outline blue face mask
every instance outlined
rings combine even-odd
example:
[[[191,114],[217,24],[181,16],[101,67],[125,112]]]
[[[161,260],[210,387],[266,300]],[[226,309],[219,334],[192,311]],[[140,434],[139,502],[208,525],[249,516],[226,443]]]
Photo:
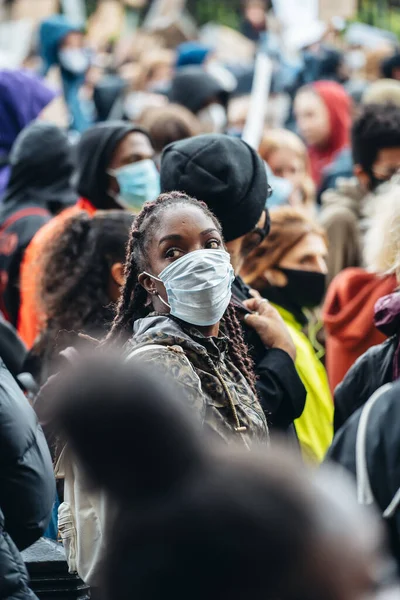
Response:
[[[120,189],[118,200],[124,207],[134,211],[139,211],[145,202],[155,200],[160,194],[160,176],[152,159],[146,159],[120,168],[110,173],[116,178]]]

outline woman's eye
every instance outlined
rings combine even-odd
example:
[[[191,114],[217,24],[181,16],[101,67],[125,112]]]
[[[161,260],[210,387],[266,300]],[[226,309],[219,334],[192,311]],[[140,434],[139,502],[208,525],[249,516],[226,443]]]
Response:
[[[178,258],[182,255],[182,251],[176,248],[171,248],[165,253],[166,258]]]
[[[207,248],[210,249],[219,249],[221,246],[221,242],[217,240],[210,240],[207,244]]]

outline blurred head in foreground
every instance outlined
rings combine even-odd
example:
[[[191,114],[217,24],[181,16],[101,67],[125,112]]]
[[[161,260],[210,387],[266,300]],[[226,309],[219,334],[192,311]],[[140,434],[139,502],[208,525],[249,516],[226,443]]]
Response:
[[[347,484],[336,473],[316,474],[306,471],[299,462],[271,449],[268,454],[205,446],[188,413],[171,388],[140,365],[125,365],[109,356],[81,362],[59,380],[55,399],[59,423],[95,488],[107,490],[119,511],[109,529],[104,560],[104,597],[113,600],[174,598],[178,600],[210,598],[304,600],[359,600],[373,588],[374,576],[372,572],[374,545],[381,535],[374,518],[353,503]]]

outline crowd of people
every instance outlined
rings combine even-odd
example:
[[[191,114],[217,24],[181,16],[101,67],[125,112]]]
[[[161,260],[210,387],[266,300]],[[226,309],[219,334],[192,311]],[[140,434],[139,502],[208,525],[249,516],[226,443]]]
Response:
[[[227,58],[199,37],[171,44],[170,38],[138,28],[129,44],[92,47],[82,28],[61,14],[40,22],[36,47],[19,70],[0,69],[0,600],[33,599],[20,551],[44,536],[63,545],[69,569],[90,586],[94,600],[156,599],[160,597],[263,598],[294,600],[397,598],[400,590],[400,415],[397,407],[400,376],[400,51],[388,32],[349,37],[334,23],[309,22],[306,36],[284,30],[262,0],[246,0],[238,43],[250,44],[250,59]],[[271,90],[260,107],[261,129],[257,144],[243,140],[257,86],[257,56],[267,53],[272,63]]]

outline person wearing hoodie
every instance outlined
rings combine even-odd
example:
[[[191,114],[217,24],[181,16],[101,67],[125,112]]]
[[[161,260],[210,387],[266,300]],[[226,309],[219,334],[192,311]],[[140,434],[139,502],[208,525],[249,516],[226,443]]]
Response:
[[[393,105],[374,105],[365,106],[354,123],[352,133],[352,147],[354,166],[354,177],[345,179],[339,179],[334,189],[328,190],[323,194],[320,221],[327,232],[329,242],[328,273],[327,283],[329,284],[337,274],[347,267],[359,267],[362,263],[362,233],[366,226],[368,213],[377,201],[376,191],[379,185],[392,177],[400,167],[400,108]]]
[[[350,368],[360,356],[370,348],[383,342],[386,338],[374,325],[374,308],[378,299],[393,292],[397,286],[396,275],[400,229],[400,184],[388,183],[383,188],[369,220],[363,246],[363,260],[364,268],[348,268],[341,272],[329,286],[323,309],[323,318],[326,334],[326,367],[332,392],[344,378]]]
[[[1,282],[0,293],[1,305],[4,313],[13,325],[17,325],[20,300],[19,282],[21,264],[25,250],[38,230],[55,215],[76,201],[76,196],[69,183],[73,168],[73,159],[71,147],[66,134],[56,126],[42,122],[35,122],[22,131],[15,142],[10,155],[9,161],[11,169],[9,181],[0,210],[0,278]]]
[[[325,290],[326,262],[327,250],[325,233],[319,225],[306,216],[302,210],[290,207],[282,207],[271,210],[271,233],[247,258],[242,270],[243,280],[259,293],[278,310],[289,330],[296,348],[295,366],[307,391],[307,396],[303,414],[294,422],[304,457],[313,462],[321,462],[332,440],[333,432],[333,404],[325,370],[320,360],[323,350],[317,339],[317,330],[312,323],[310,310],[319,306]]]
[[[81,210],[85,210],[91,216],[98,210],[127,209],[137,213],[146,200],[154,200],[159,192],[159,175],[153,161],[154,151],[147,133],[141,129],[121,121],[110,121],[90,128],[83,134],[76,148],[76,165],[73,177],[73,186],[78,196],[78,200],[74,206],[66,210],[44,226],[31,241],[24,256],[21,272],[21,303],[18,322],[18,331],[27,346],[31,348],[40,330],[40,318],[36,301],[37,279],[39,275],[37,270],[43,250],[49,239],[57,236],[62,230],[66,219]]]
[[[164,150],[161,161],[161,188],[163,192],[176,190],[184,192],[205,202],[221,223],[225,242],[236,277],[232,288],[234,305],[238,313],[247,345],[251,350],[251,357],[255,365],[257,393],[269,423],[275,429],[286,432],[293,429],[293,421],[302,414],[306,393],[294,365],[295,349],[287,329],[278,313],[259,298],[255,299],[250,290],[240,278],[240,272],[247,255],[260,244],[269,232],[269,220],[266,204],[270,191],[265,166],[260,156],[242,140],[224,135],[204,135],[174,143]]]
[[[311,168],[311,173],[319,194],[329,185],[333,185],[339,176],[350,176],[352,171],[352,164],[350,152],[351,104],[350,98],[341,85],[333,81],[318,81],[300,89],[297,94],[294,103],[294,109],[298,128],[301,135],[307,144]]]
[[[169,101],[184,106],[197,116],[202,126],[203,132],[208,133],[223,133],[227,125],[227,110],[230,92],[213,76],[209,74],[200,66],[192,66],[179,69],[172,80],[171,87],[169,94]]]
[[[70,128],[81,133],[90,126],[92,120],[83,105],[80,95],[80,91],[85,81],[86,73],[90,66],[90,54],[84,43],[83,26],[79,26],[62,15],[55,15],[41,22],[39,30],[39,49],[42,60],[42,75],[46,76],[51,67],[56,66],[60,68],[64,97],[70,116]]]
[[[38,78],[27,72],[1,69],[0,74],[0,199],[7,186],[10,174],[9,156],[13,143],[21,131],[34,120],[38,118],[42,112],[56,97],[56,93]]]

